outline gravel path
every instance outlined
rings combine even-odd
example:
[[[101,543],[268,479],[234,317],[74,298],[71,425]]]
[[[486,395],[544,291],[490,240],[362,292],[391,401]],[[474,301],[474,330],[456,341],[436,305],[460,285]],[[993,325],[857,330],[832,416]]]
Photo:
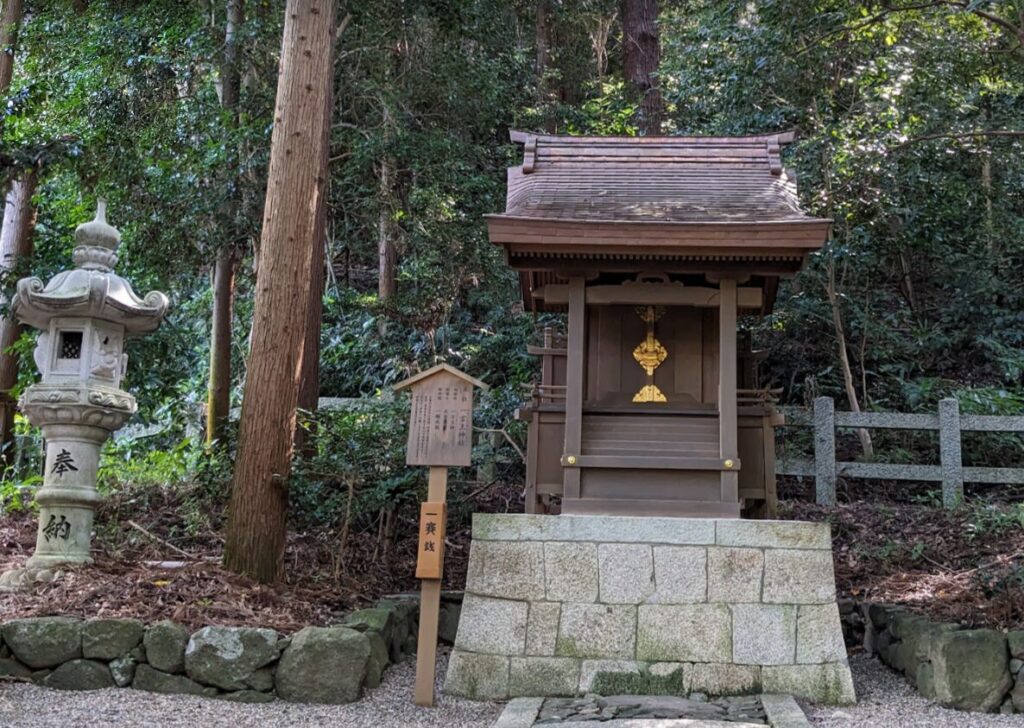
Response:
[[[439,693],[438,708],[420,710],[411,701],[415,662],[405,662],[388,669],[381,687],[368,693],[367,697],[357,703],[340,706],[305,705],[276,701],[270,704],[254,705],[178,695],[172,696],[116,688],[89,692],[64,692],[26,684],[0,683],[0,726],[6,728],[243,728],[256,726],[330,728],[489,728],[503,706],[444,697]],[[438,664],[439,683],[446,666],[446,656],[440,656]]]
[[[819,728],[998,728],[1007,727],[1024,728],[1024,715],[994,715],[962,712],[943,708],[921,697],[903,677],[885,667],[879,661],[859,654],[850,660],[858,701],[856,706],[844,708],[827,708],[802,705],[813,725]]]
[[[388,669],[382,686],[357,703],[344,706],[297,705],[280,701],[265,705],[246,705],[189,696],[171,696],[117,689],[88,692],[63,692],[26,684],[0,683],[0,725],[4,728],[123,728],[243,728],[247,726],[338,728],[490,728],[502,706],[440,696],[436,710],[417,709],[411,702],[415,663],[407,662]],[[981,715],[944,709],[920,697],[902,678],[871,658],[859,656],[850,659],[859,702],[855,707],[833,708],[803,706],[816,728],[1024,728],[1024,715]],[[443,676],[447,658],[440,656],[437,675]]]

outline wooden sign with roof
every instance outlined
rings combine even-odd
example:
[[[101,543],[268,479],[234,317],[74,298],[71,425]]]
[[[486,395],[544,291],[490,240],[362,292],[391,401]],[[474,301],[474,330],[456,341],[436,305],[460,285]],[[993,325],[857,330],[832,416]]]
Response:
[[[487,385],[449,365],[442,363],[394,385],[395,392],[411,388],[412,400],[407,452],[407,465],[429,465],[427,500],[421,506],[416,576],[421,582],[420,613],[414,702],[418,705],[431,707],[434,703],[435,668],[446,528],[447,466],[467,466],[471,465],[473,388],[488,389]]]
[[[400,391],[409,387],[412,391],[412,403],[407,451],[407,464],[434,466],[469,466],[472,446],[472,419],[473,387],[487,390],[487,385],[449,365],[443,363],[394,385],[394,391]]]
[[[506,211],[487,218],[490,240],[504,248],[509,265],[518,272],[524,303],[531,311],[568,312],[566,333],[546,332],[542,346],[529,347],[542,360],[542,376],[521,416],[528,420],[527,512],[737,517],[774,515],[774,425],[780,421],[770,392],[758,386],[755,354],[736,332],[739,314],[765,315],[772,310],[780,278],[794,275],[827,238],[831,221],[808,216],[799,208],[795,176],[781,164],[781,147],[794,139],[792,133],[739,137],[571,137],[512,132],[512,139],[525,147],[523,165],[509,169]]]

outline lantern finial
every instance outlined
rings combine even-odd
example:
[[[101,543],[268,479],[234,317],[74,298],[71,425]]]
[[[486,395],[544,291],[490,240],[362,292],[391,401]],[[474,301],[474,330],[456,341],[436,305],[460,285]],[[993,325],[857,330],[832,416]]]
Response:
[[[88,269],[110,270],[117,264],[116,251],[120,243],[120,232],[106,222],[106,199],[98,198],[95,219],[78,226],[75,231],[76,248],[73,255],[76,265]]]

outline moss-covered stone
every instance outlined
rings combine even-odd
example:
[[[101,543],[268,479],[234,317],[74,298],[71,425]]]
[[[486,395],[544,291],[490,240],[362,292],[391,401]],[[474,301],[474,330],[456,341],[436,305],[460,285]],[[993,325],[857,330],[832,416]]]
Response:
[[[128,653],[142,642],[145,627],[140,621],[132,619],[96,619],[85,622],[82,628],[82,647],[83,657],[90,659],[114,660]]]
[[[137,665],[132,685],[133,689],[166,694],[181,694],[202,695],[204,691],[203,686],[181,675],[165,673],[148,665]]]
[[[1007,633],[1008,648],[1012,657],[1019,659],[1024,660],[1024,631],[1011,631]]]
[[[445,681],[445,693],[475,700],[503,700],[509,698],[509,658],[503,656],[466,652],[456,649],[451,656]]]
[[[364,633],[370,642],[370,657],[368,662],[365,686],[372,689],[379,686],[384,672],[390,661],[388,648],[383,637],[378,632],[370,630]]]
[[[509,697],[575,696],[580,680],[580,661],[572,658],[536,657],[525,657],[510,659],[509,686]]]
[[[993,630],[965,630],[944,633],[936,638],[932,651],[936,699],[945,706],[969,711],[994,712],[999,709],[1007,692],[1012,688],[1013,682],[1008,669],[1009,655],[1006,635]]]
[[[57,689],[82,691],[102,689],[115,687],[115,683],[106,664],[97,661],[82,659],[74,659],[59,666],[42,681],[45,686]]]
[[[0,658],[0,677],[29,678],[32,672],[30,669],[13,658]]]
[[[583,660],[580,669],[580,678],[578,692],[582,694],[593,693],[608,694],[635,694],[643,683],[643,664],[633,660]]]
[[[253,628],[208,626],[197,631],[188,641],[185,652],[185,669],[190,678],[202,684],[214,686],[226,691],[237,691],[253,687],[251,678],[256,671],[275,661],[281,652],[278,643],[280,635],[274,630]]]
[[[37,669],[53,667],[82,656],[82,622],[76,619],[61,617],[43,617],[17,619],[6,622],[1,629],[4,641],[18,660],[26,666]]]
[[[307,627],[293,636],[292,641],[281,657],[276,674],[276,684],[279,697],[294,702],[336,704],[353,702],[359,698],[367,673],[371,650],[369,638],[361,632],[345,627],[327,628]]]
[[[636,657],[644,661],[728,662],[732,661],[732,636],[730,611],[725,605],[697,604],[693,605],[640,605],[638,615]]]
[[[684,664],[673,662],[662,662],[646,665],[646,677],[648,694],[657,695],[686,696],[690,691],[688,678]]]
[[[827,663],[819,665],[764,666],[761,670],[763,692],[773,694],[789,694],[799,697],[803,697],[825,705],[852,705],[856,699],[850,671],[844,663]]]
[[[134,679],[137,663],[129,654],[111,661],[108,666],[115,683],[118,687],[125,687],[131,684],[132,680]]]
[[[189,633],[184,627],[169,620],[164,620],[152,625],[146,630],[143,640],[147,663],[155,669],[164,672],[173,674],[183,672],[185,667],[185,651],[189,638]]]
[[[253,690],[242,690],[238,691],[228,692],[216,695],[217,699],[241,703],[269,703],[274,701],[276,697],[272,694]]]
[[[694,691],[713,696],[746,695],[761,692],[762,680],[762,667],[754,665],[739,665],[724,663],[699,663],[685,665],[685,680],[688,692]]]

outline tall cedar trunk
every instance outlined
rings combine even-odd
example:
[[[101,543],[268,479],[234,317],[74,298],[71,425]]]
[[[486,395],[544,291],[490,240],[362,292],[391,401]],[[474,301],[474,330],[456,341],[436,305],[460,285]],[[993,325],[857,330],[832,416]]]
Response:
[[[0,238],[0,266],[6,270],[14,269],[20,259],[28,257],[32,254],[32,232],[35,218],[31,200],[37,185],[37,173],[29,169],[13,182],[7,195]],[[22,328],[12,317],[0,318],[0,449],[0,460],[5,468],[14,464],[14,416],[16,404],[9,391],[17,384],[19,357],[9,350],[21,336]]]
[[[626,78],[639,100],[639,108],[636,120],[644,135],[660,135],[663,110],[661,96],[656,75],[660,62],[660,48],[658,26],[658,0],[621,0],[620,11],[623,33],[623,59]]]
[[[233,300],[238,260],[239,197],[237,189],[230,193],[225,209],[231,240],[218,250],[213,276],[213,307],[211,327],[209,383],[208,388],[206,442],[211,444],[221,436],[223,425],[228,419],[230,407]],[[221,104],[229,119],[228,129],[237,129],[241,81],[238,32],[244,21],[244,0],[227,0],[224,51],[221,72]]]
[[[556,129],[556,121],[550,105],[552,100],[552,90],[548,75],[551,61],[551,36],[552,14],[551,0],[537,0],[535,12],[535,70],[537,101],[543,111],[545,128],[548,133],[554,133]]]
[[[307,319],[309,315],[312,248],[316,243],[317,218],[326,188],[323,162],[327,137],[325,108],[330,94],[335,17],[335,0],[289,0],[286,8],[254,310],[251,351],[244,390],[238,449],[229,510],[224,557],[225,567],[269,584],[283,579],[289,473],[293,452],[297,402]]]
[[[0,95],[6,95],[12,79],[15,47],[19,28],[23,12],[23,0],[3,0],[3,8],[0,14]]]
[[[323,306],[323,296],[326,279],[326,267],[329,263],[327,256],[327,191],[326,187],[316,211],[314,242],[311,263],[311,286],[298,397],[298,407],[307,412],[315,413],[318,407],[320,384],[320,340]],[[333,117],[333,80],[328,89],[328,95],[324,110],[326,115],[324,127],[323,154],[321,162],[321,173],[329,186],[329,162],[331,121]],[[298,428],[296,432],[295,445],[297,451],[305,451],[307,444],[306,429]],[[311,428],[316,423],[312,419],[307,426]]]

